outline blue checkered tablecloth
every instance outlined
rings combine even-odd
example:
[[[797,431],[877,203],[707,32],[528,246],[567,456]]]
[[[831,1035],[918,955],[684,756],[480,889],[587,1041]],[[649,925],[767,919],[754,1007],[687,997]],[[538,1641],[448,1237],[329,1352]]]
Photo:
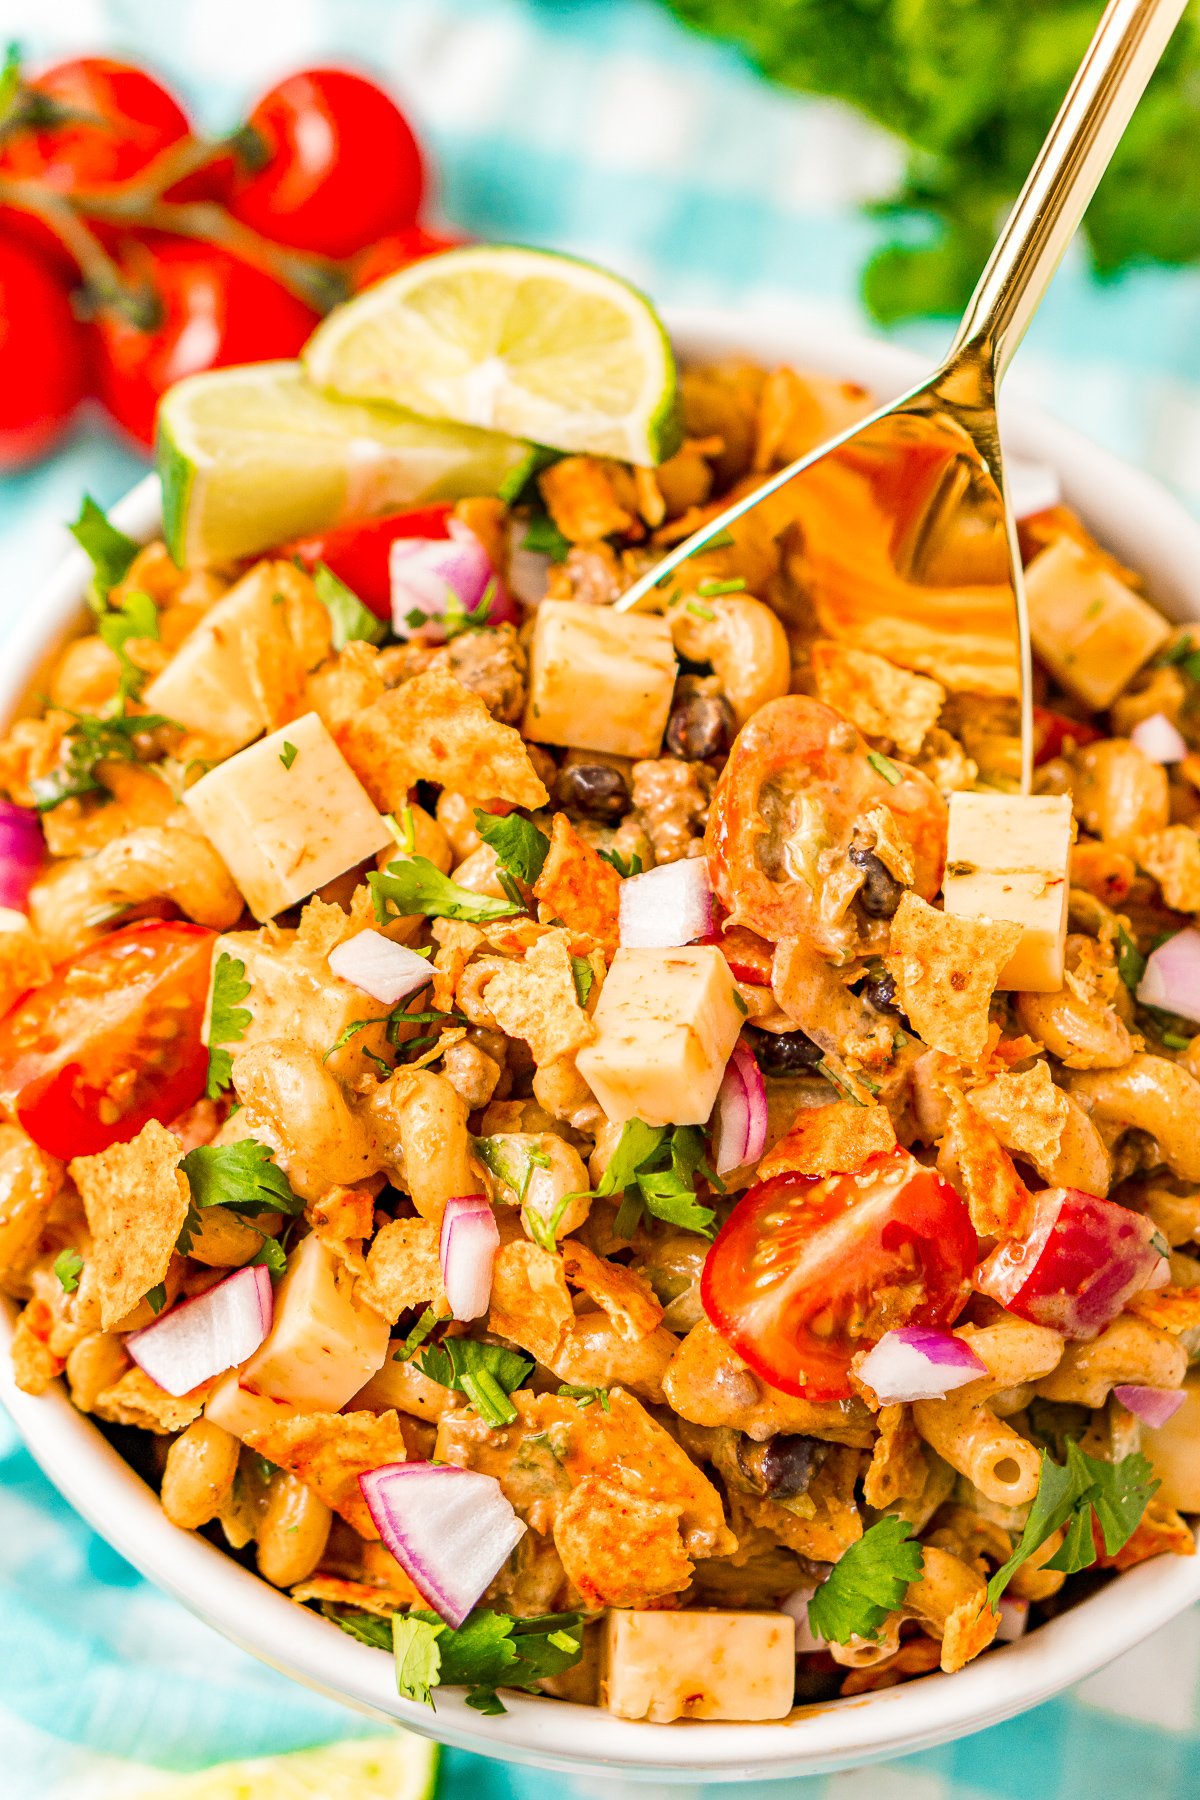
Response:
[[[96,47],[129,52],[161,68],[213,128],[235,123],[251,94],[291,66],[347,56],[385,72],[436,155],[443,214],[478,235],[564,247],[612,264],[664,300],[736,304],[841,326],[860,323],[856,275],[877,231],[858,203],[888,190],[900,162],[896,146],[840,109],[765,87],[734,54],[689,35],[651,0],[68,0],[0,0],[0,38],[20,37],[36,57]],[[150,1587],[69,1511],[29,1460],[0,1412],[0,1796],[15,1800],[133,1800],[158,1774],[331,1741],[372,1728],[254,1663]],[[1125,1800],[1194,1800],[1200,1793],[1200,1611],[1193,1611],[1115,1665],[1023,1719],[904,1762],[790,1784],[808,1800]],[[1100,288],[1076,258],[1065,266],[1011,377],[1011,392],[1023,392],[1159,475],[1200,506],[1200,273],[1147,270]],[[108,504],[144,467],[99,430],[85,430],[50,465],[0,483],[0,637],[63,546],[62,528],[84,487]],[[443,1763],[441,1795],[540,1800],[554,1791],[574,1800],[617,1790],[597,1781],[570,1782],[452,1752]],[[934,322],[907,330],[908,341],[939,348],[948,328]]]

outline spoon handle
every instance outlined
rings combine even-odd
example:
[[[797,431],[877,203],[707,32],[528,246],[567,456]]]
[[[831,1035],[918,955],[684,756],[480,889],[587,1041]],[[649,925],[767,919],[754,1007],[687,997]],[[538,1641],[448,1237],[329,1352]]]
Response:
[[[969,304],[948,359],[969,348],[990,352],[998,384],[1043,296],[1151,76],[1187,4],[1187,0],[1110,0],[1038,157],[1016,201]]]

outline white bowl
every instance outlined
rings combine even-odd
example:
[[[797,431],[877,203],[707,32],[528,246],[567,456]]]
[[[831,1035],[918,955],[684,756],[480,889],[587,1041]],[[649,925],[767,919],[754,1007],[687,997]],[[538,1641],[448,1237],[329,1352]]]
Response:
[[[764,1724],[626,1722],[589,1707],[506,1694],[507,1715],[484,1719],[454,1693],[439,1694],[437,1713],[397,1698],[390,1658],[357,1642],[283,1596],[204,1540],[171,1526],[152,1492],[58,1388],[36,1400],[15,1390],[7,1348],[16,1309],[0,1307],[0,1393],[40,1467],[91,1525],[139,1570],[240,1646],[327,1695],[459,1747],[564,1771],[652,1776],[660,1780],[763,1778],[816,1773],[915,1751],[999,1722],[1047,1699],[1125,1651],[1200,1598],[1200,1560],[1165,1556],[1125,1573],[1067,1613],[950,1677],[938,1674],[857,1698],[799,1709],[786,1721]],[[1200,617],[1200,525],[1149,479],[1055,422],[1015,408],[1005,436],[1012,451],[1056,466],[1066,496],[1113,551],[1147,575],[1154,598],[1175,617]],[[787,361],[862,382],[881,394],[899,393],[923,372],[910,353],[875,341],[831,337],[715,311],[679,311],[667,320],[684,357],[702,359],[741,353],[766,363]],[[36,599],[5,651],[0,676],[0,720],[32,701],[46,663],[80,626],[86,559],[74,551]],[[133,536],[148,537],[159,523],[158,485],[148,477],[115,509],[115,520]]]

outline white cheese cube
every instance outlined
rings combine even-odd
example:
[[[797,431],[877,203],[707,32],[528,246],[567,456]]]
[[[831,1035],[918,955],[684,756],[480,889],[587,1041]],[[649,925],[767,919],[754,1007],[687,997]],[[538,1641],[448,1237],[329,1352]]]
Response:
[[[946,867],[943,883],[944,908],[948,915],[1021,923],[1026,930],[998,981],[998,989],[1055,992],[1063,985],[1068,896],[1068,869],[1073,830],[1071,801],[1068,795],[1027,796],[959,791],[950,795]]]
[[[238,1385],[249,1393],[288,1403],[304,1412],[340,1410],[376,1373],[388,1352],[390,1325],[381,1315],[353,1300],[353,1279],[348,1270],[315,1235],[308,1236],[292,1253],[287,1274],[275,1294],[274,1322],[266,1340],[238,1372]]]
[[[1183,1382],[1185,1402],[1164,1425],[1156,1429],[1143,1425],[1141,1429],[1141,1445],[1162,1485],[1157,1498],[1161,1503],[1189,1513],[1200,1512],[1200,1370],[1193,1369]]]
[[[316,713],[308,713],[217,766],[185,793],[185,803],[225,862],[254,916],[262,922],[311,894],[314,890],[393,843],[392,834]]]
[[[214,606],[184,640],[166,668],[147,687],[143,696],[149,709],[169,717],[205,739],[214,757],[225,758],[254,740],[266,727],[262,706],[249,678],[246,641],[272,628],[272,609],[277,586],[273,563],[259,563]]]
[[[223,933],[214,948],[213,969],[223,952],[242,962],[251,993],[238,1004],[252,1015],[241,1040],[226,1045],[235,1062],[242,1052],[264,1039],[282,1039],[323,1059],[330,1072],[348,1082],[373,1071],[375,1057],[389,1058],[386,1021],[391,1009],[336,975],[319,949],[299,943],[297,933],[276,929],[271,933],[248,931]],[[328,1054],[350,1024],[378,1018],[381,1023],[356,1030],[339,1048]]]
[[[769,1612],[736,1612],[612,1610],[606,1620],[600,1683],[600,1703],[622,1718],[667,1723],[681,1718],[756,1721],[784,1719],[792,1709],[795,1678],[795,1623],[787,1614]]]
[[[299,1416],[300,1409],[290,1403],[252,1392],[241,1386],[239,1372],[234,1370],[219,1380],[210,1393],[204,1408],[204,1416],[236,1438],[243,1439],[252,1431],[269,1428],[283,1420]]]
[[[530,651],[529,695],[523,726],[525,736],[535,741],[638,758],[658,757],[671,705],[677,664],[668,620],[651,614],[617,614],[609,607],[574,601],[546,600],[539,605]]]
[[[1078,543],[1063,536],[1038,554],[1023,573],[1032,642],[1038,655],[1062,686],[1096,709],[1107,708],[1135,674],[1166,641],[1172,628],[1160,614]]]
[[[716,946],[692,946],[674,949],[621,948],[616,952],[593,1017],[597,1038],[577,1054],[577,1065],[610,1121],[625,1122],[635,1117],[651,1125],[702,1124],[709,1119],[725,1069],[745,1017],[724,956]]]

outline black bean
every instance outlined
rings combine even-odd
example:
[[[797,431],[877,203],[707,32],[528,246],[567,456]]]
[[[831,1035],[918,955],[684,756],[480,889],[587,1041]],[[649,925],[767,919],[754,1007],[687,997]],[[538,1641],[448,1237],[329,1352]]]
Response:
[[[738,1440],[737,1459],[740,1470],[753,1490],[776,1500],[792,1499],[804,1493],[825,1458],[827,1447],[823,1441],[799,1434],[780,1434],[761,1442],[755,1442],[743,1436]]]
[[[587,817],[606,822],[617,822],[626,815],[632,804],[631,794],[624,775],[619,769],[603,764],[574,764],[563,769],[559,774],[556,786],[559,799],[565,807]]]
[[[852,844],[848,852],[850,861],[864,872],[864,881],[857,897],[863,910],[869,917],[880,919],[891,918],[897,910],[904,892],[904,886],[894,878],[874,852]]]
[[[666,744],[671,753],[684,760],[692,761],[705,760],[727,754],[736,735],[736,719],[729,701],[720,693],[691,691],[681,680],[666,730]]]
[[[769,1032],[747,1027],[752,1049],[763,1073],[781,1075],[816,1068],[825,1052],[802,1031],[783,1033]]]
[[[881,971],[870,976],[861,991],[868,1004],[876,1011],[897,1015],[899,1010],[896,1004],[896,985],[895,978],[890,972]]]

